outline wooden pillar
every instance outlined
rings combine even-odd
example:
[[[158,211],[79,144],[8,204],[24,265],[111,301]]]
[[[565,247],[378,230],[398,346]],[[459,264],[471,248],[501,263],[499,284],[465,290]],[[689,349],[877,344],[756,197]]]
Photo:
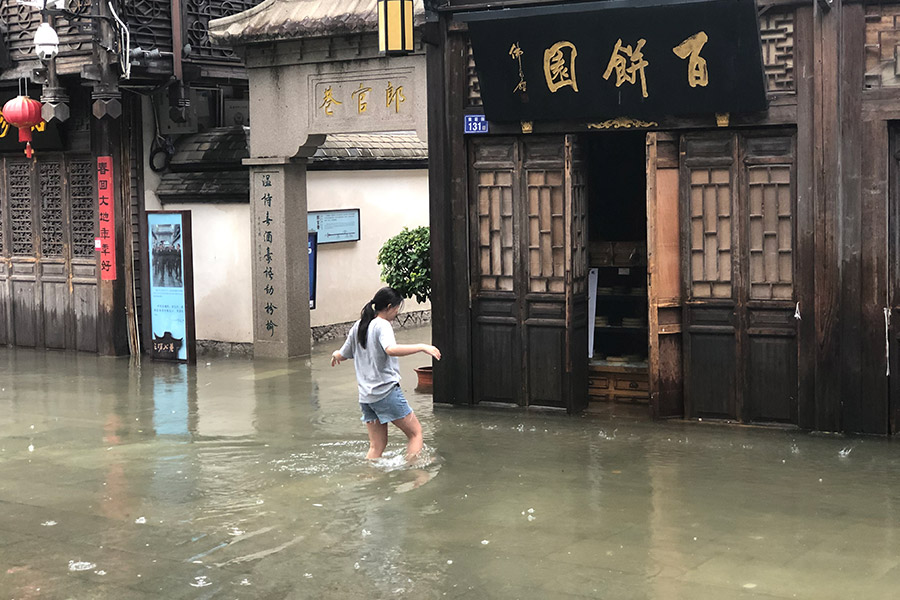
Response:
[[[118,356],[129,352],[128,340],[126,302],[126,286],[130,284],[125,267],[126,240],[125,231],[125,202],[129,200],[130,190],[123,189],[124,169],[131,167],[123,161],[123,135],[121,94],[118,88],[118,65],[112,63],[108,48],[112,47],[114,34],[109,22],[109,7],[102,3],[91,9],[107,19],[98,20],[99,28],[93,44],[94,60],[99,69],[100,79],[94,86],[92,97],[91,147],[96,166],[100,157],[112,157],[113,176],[111,192],[114,212],[115,260],[115,279],[104,278],[104,256],[98,252],[98,287],[99,291],[98,332],[98,350],[101,355]],[[98,188],[98,205],[107,191]],[[98,223],[101,227],[107,223]]]
[[[97,168],[97,159],[106,156],[112,157],[113,179],[113,189],[111,193],[114,210],[115,262],[115,280],[102,279],[102,254],[98,252],[98,296],[99,300],[98,321],[98,351],[100,355],[117,356],[128,354],[128,339],[126,309],[126,287],[129,282],[126,274],[125,263],[126,241],[125,230],[125,209],[124,202],[128,200],[128,191],[123,189],[123,174],[127,165],[123,164],[122,155],[122,136],[121,119],[106,116],[99,119],[93,119],[91,125],[91,145],[95,168]],[[99,197],[106,191],[97,189],[99,203]],[[108,224],[99,222],[100,228]]]
[[[863,259],[866,244],[884,245],[884,217],[887,213],[885,206],[873,207],[878,219],[864,209],[866,203],[863,192],[863,163],[870,163],[870,170],[886,164],[888,148],[887,129],[883,122],[876,128],[862,121],[862,98],[865,70],[865,6],[856,3],[844,5],[841,21],[841,114],[843,214],[842,261],[842,360],[844,367],[842,386],[842,430],[848,432],[887,433],[887,394],[885,376],[883,296],[873,275],[886,253],[875,253],[874,260]]]
[[[463,36],[449,33],[450,19],[442,14],[433,44],[427,47],[430,213],[433,285],[432,304],[432,341],[443,352],[443,359],[434,365],[434,401],[443,403],[472,404],[471,320],[469,306],[467,203],[467,156],[463,133],[463,118],[466,84],[466,50]]]
[[[815,408],[814,429],[824,431],[838,431],[842,429],[841,420],[842,380],[844,369],[842,357],[842,264],[841,260],[843,204],[842,154],[840,97],[841,89],[841,66],[840,53],[842,0],[834,0],[830,9],[823,9],[819,2],[813,3],[814,39],[813,56],[814,92],[812,145],[814,149],[815,263],[815,339],[816,347]]]

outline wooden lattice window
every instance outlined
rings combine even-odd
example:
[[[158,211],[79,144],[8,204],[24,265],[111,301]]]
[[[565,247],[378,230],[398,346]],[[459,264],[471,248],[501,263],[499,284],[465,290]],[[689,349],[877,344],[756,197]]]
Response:
[[[483,106],[480,89],[480,84],[476,69],[473,51],[471,43],[467,42],[466,52],[467,60],[467,65],[466,69],[467,79],[466,103],[467,107],[478,107]]]
[[[526,173],[528,206],[528,267],[529,291],[534,292],[565,293],[565,264],[566,260],[565,243],[564,178],[562,170],[530,170]]]
[[[62,177],[61,164],[57,162],[42,162],[39,166],[39,177],[41,198],[40,211],[40,229],[41,255],[46,256],[62,256],[64,248],[63,230],[64,226]]]
[[[133,47],[140,47],[145,50],[157,49],[172,52],[171,1],[161,0],[131,0],[123,5],[124,20],[128,23],[131,34],[131,42]]]
[[[7,169],[9,196],[9,208],[11,227],[12,254],[30,256],[34,254],[32,210],[32,188],[31,165],[25,162],[9,162]]]
[[[238,62],[238,58],[230,48],[213,46],[208,34],[209,21],[242,12],[260,4],[261,0],[184,0],[184,19],[185,41],[190,44],[190,50],[189,59],[197,59],[217,61],[231,61]]]
[[[84,160],[72,160],[68,163],[72,252],[73,257],[90,258],[94,256],[95,221],[96,217],[94,202],[95,195],[94,184],[94,164],[91,159]]]
[[[900,74],[898,70],[897,56],[900,49],[900,5],[872,3],[866,5],[866,37],[865,41],[866,61],[865,88],[875,88],[900,86]]]
[[[731,264],[732,256],[732,194],[730,168],[694,168],[690,170],[690,197],[691,293],[694,298],[732,298]]]
[[[480,274],[480,285],[482,290],[497,290],[512,291],[514,282],[514,255],[512,183],[513,179],[513,170],[487,170],[479,172],[476,198],[477,206],[478,243]]]
[[[764,67],[767,83],[767,89],[771,92],[790,91],[794,90],[794,12],[782,12],[780,13],[767,13],[762,16],[759,23]]]
[[[792,258],[792,208],[791,165],[766,165],[748,167],[750,240],[750,298],[757,300],[789,300],[793,297],[792,278],[793,265]]]

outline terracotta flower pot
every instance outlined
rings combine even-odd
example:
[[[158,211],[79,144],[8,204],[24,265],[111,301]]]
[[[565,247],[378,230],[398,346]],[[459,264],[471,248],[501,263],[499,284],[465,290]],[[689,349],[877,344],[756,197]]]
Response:
[[[432,366],[422,366],[414,369],[417,375],[418,381],[416,391],[426,393],[432,393],[433,389],[433,370]]]

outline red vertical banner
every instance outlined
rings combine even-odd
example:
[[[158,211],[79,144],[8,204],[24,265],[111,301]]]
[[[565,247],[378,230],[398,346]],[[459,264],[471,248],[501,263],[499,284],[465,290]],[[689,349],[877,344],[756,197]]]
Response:
[[[113,177],[113,167],[112,156],[99,156],[97,161],[98,203],[99,233],[97,249],[100,253],[101,280],[117,280],[114,198]]]

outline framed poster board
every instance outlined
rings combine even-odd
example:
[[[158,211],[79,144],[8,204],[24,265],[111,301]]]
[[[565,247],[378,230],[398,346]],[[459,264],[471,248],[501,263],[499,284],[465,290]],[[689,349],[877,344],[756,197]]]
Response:
[[[191,220],[191,211],[147,211],[147,255],[149,259],[149,293],[151,340],[150,354],[153,359],[174,361],[196,364],[196,355]]]
[[[308,231],[308,238],[309,273],[309,305],[310,309],[315,309],[316,303],[316,290],[317,268],[317,258],[318,234],[314,231]]]
[[[356,208],[316,211],[308,211],[308,230],[318,234],[317,244],[357,241],[360,241],[360,209]]]

